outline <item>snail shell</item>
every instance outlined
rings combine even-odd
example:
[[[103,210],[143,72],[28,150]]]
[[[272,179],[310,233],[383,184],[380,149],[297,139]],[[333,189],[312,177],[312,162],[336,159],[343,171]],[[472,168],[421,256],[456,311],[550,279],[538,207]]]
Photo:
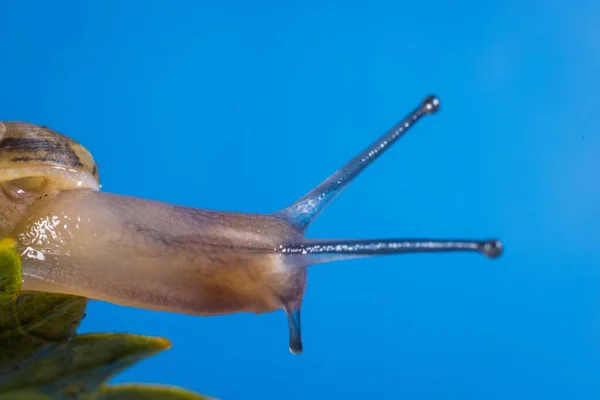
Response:
[[[74,189],[86,189],[99,190],[100,186],[97,164],[89,151],[71,138],[46,127],[24,122],[0,122],[0,185],[2,189],[0,196],[0,234],[5,236],[26,212],[27,208],[37,198],[55,194],[60,191]]]
[[[0,122],[0,181],[4,182],[25,179],[30,179],[29,186],[37,186],[46,185],[58,190],[65,190],[77,188],[84,188],[99,189],[99,177],[97,164],[89,151],[80,144],[69,137],[46,127],[22,122]]]

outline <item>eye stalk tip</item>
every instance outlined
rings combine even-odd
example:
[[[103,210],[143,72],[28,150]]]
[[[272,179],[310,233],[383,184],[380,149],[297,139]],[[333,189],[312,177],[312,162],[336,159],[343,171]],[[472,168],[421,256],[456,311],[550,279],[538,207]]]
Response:
[[[438,97],[434,95],[428,95],[423,101],[421,107],[421,111],[425,114],[432,114],[436,113],[439,109],[440,103],[440,101]]]
[[[493,258],[497,258],[502,255],[503,250],[503,246],[501,241],[497,240],[490,240],[486,242],[485,242],[483,246],[483,254],[487,257],[493,259]]]

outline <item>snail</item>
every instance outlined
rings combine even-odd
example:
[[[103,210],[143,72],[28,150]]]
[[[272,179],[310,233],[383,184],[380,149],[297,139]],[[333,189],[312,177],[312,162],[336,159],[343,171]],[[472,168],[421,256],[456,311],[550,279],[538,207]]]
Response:
[[[307,238],[304,233],[311,223],[345,187],[424,116],[435,113],[439,107],[439,99],[429,95],[423,102],[391,129],[315,188],[285,208],[270,214],[255,214],[199,209],[101,191],[97,166],[90,152],[74,140],[47,127],[25,122],[0,122],[0,205],[3,211],[0,217],[0,236],[14,239],[22,261],[23,290],[69,294],[126,306],[202,316],[223,315],[241,312],[263,313],[282,310],[286,313],[289,332],[289,349],[294,355],[302,352],[300,313],[309,266],[345,259],[406,253],[449,252],[454,251],[477,252],[494,259],[502,254],[502,243],[497,240],[444,240],[422,239],[324,240]]]

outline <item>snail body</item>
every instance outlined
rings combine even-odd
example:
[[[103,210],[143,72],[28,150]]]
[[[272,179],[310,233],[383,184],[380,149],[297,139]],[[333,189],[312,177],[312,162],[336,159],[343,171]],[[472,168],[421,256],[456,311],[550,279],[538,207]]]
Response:
[[[18,223],[15,230],[25,267],[24,289],[61,292],[133,306],[201,315],[225,314],[236,312],[268,312],[280,307],[281,301],[273,294],[278,293],[288,304],[301,295],[290,290],[291,286],[302,288],[303,269],[287,270],[280,254],[273,252],[278,245],[271,235],[293,240],[293,233],[278,219],[177,206],[155,201],[87,190],[62,191],[50,198],[39,199],[30,209],[26,218]]]
[[[21,122],[0,122],[0,208],[0,234],[15,239],[22,258],[24,290],[64,293],[134,307],[204,316],[244,312],[263,313],[283,309],[287,314],[290,352],[297,354],[302,351],[300,309],[306,286],[307,266],[348,258],[420,252],[473,251],[492,257],[499,256],[502,248],[500,241],[393,239],[367,240],[318,240],[306,238],[304,233],[310,224],[339,192],[423,116],[435,112],[440,104],[436,97],[429,96],[422,104],[379,139],[314,189],[289,206],[273,214],[252,214],[198,209],[100,191],[98,169],[91,154],[82,146],[66,136],[45,127]]]

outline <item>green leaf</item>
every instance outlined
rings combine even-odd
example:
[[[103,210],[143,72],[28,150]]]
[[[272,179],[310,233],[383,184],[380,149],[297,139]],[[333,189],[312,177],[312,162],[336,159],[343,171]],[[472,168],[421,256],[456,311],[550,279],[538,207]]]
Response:
[[[76,336],[71,342],[62,345],[35,362],[13,373],[9,381],[0,383],[0,392],[11,391],[18,389],[34,388],[48,394],[61,398],[76,398],[96,392],[105,381],[118,372],[147,357],[170,347],[170,342],[164,339],[130,334],[88,334]]]
[[[12,302],[8,302],[0,305],[0,374],[11,369],[15,370],[29,363],[72,338],[84,315],[86,299],[82,298],[46,293],[23,293]]]
[[[14,241],[10,239],[1,239],[0,244],[0,298],[0,384],[2,380],[2,375],[35,361],[39,357],[72,338],[84,316],[87,300],[84,298],[51,293],[19,292],[22,280],[20,259],[14,248]]]
[[[22,280],[21,269],[21,262],[20,258],[14,249],[15,247],[15,241],[8,238],[0,240],[0,304],[15,298],[21,287]]]
[[[56,400],[51,397],[43,393],[38,392],[29,390],[19,390],[15,392],[0,394],[0,400]]]
[[[108,386],[102,388],[97,400],[218,400],[215,398],[203,396],[190,391],[175,387],[163,385],[146,385],[124,384]]]
[[[11,393],[0,394],[0,400],[56,400],[46,394],[35,391],[25,390],[18,390],[20,391],[9,392]]]

